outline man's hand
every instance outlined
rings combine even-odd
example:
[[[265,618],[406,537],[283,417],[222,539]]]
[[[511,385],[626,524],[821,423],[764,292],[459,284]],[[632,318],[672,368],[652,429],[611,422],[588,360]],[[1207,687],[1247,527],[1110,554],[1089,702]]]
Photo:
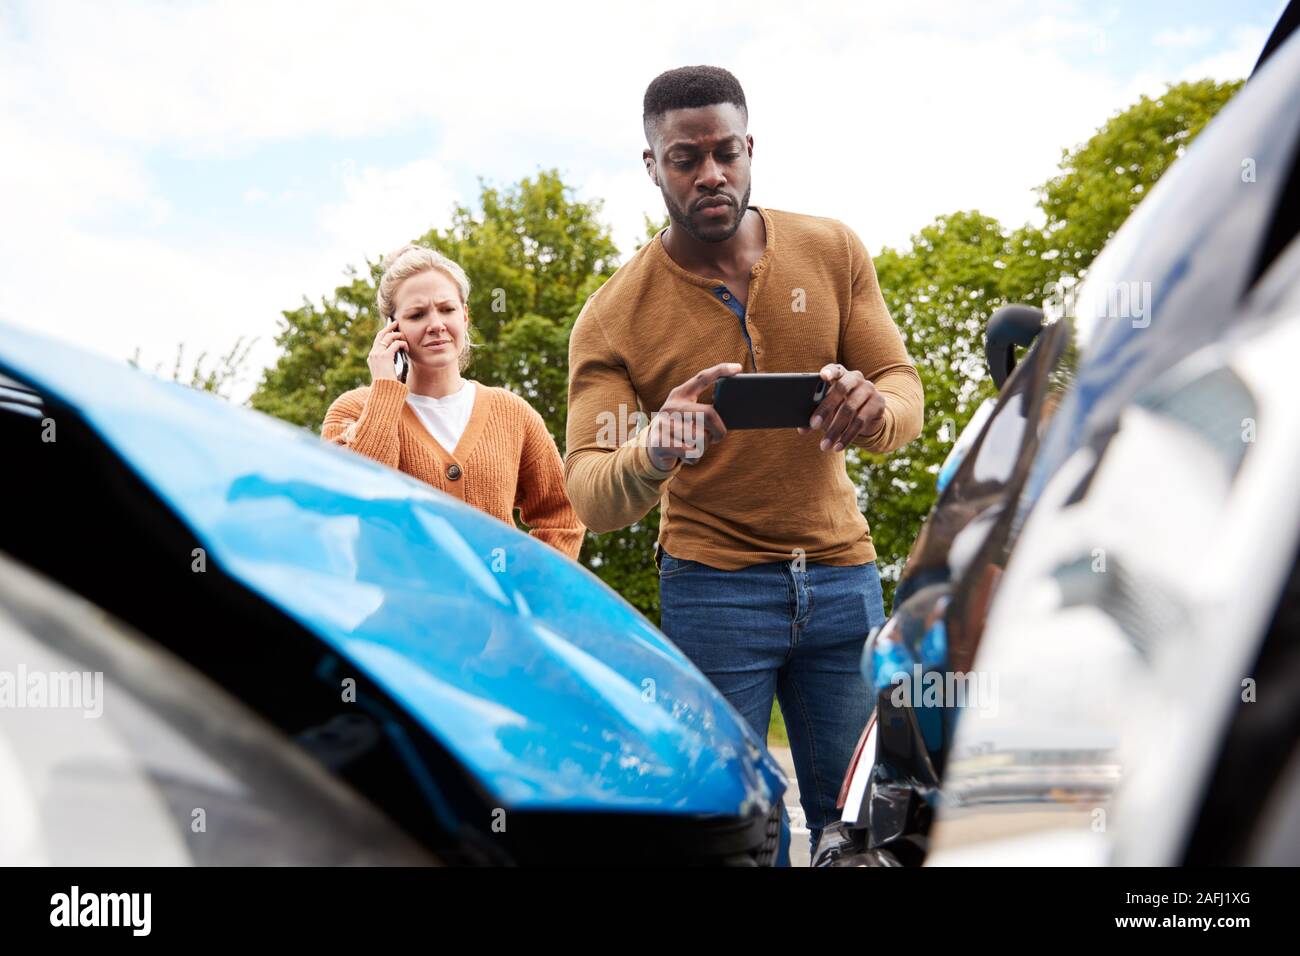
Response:
[[[742,366],[736,363],[723,363],[700,371],[670,392],[663,406],[650,421],[647,449],[651,463],[661,471],[670,471],[678,459],[685,459],[689,465],[697,462],[709,444],[722,441],[726,435],[726,429],[714,406],[697,402],[701,392],[712,387],[718,379],[740,373]]]
[[[821,451],[840,451],[861,435],[870,435],[880,428],[884,418],[885,399],[859,371],[850,371],[837,363],[824,366],[820,373],[823,380],[831,383],[823,400],[814,413],[807,428],[799,428],[798,432],[803,435],[810,429],[823,428],[825,435],[820,444]]]

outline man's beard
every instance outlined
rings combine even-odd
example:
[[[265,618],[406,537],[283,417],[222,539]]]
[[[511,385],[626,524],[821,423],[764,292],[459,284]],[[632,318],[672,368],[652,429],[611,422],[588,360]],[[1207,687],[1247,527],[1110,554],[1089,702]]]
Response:
[[[702,242],[722,242],[730,239],[738,231],[747,211],[752,185],[752,183],[746,190],[741,200],[731,228],[722,234],[705,235],[701,233],[685,210],[676,204],[666,192],[661,189],[667,210],[671,220],[693,238]]]

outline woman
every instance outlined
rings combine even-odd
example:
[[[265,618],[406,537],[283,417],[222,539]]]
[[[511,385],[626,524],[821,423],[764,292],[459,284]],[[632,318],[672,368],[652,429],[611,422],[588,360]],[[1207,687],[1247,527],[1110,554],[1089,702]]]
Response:
[[[532,535],[576,560],[585,531],[566,497],[562,460],[541,416],[524,400],[506,389],[484,386],[461,375],[470,357],[468,297],[471,283],[460,266],[435,250],[410,243],[388,256],[378,288],[378,309],[386,324],[379,330],[367,359],[373,383],[341,395],[329,406],[321,437],[414,476],[512,526],[515,507]]]

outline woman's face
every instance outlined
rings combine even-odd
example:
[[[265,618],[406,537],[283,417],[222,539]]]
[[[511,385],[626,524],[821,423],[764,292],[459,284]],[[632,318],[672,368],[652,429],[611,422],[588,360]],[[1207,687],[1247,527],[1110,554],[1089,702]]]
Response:
[[[398,322],[398,328],[408,344],[408,356],[412,364],[434,369],[457,365],[466,340],[468,317],[457,286],[450,276],[437,269],[430,269],[405,279],[396,289],[394,295],[394,313]]]

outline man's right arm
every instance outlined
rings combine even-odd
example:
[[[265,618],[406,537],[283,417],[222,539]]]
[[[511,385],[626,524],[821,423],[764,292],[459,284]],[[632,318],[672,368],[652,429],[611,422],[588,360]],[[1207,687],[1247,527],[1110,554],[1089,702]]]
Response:
[[[580,519],[592,532],[603,533],[629,526],[644,517],[659,500],[664,484],[683,466],[679,458],[668,471],[654,466],[646,447],[650,429],[631,434],[639,421],[637,397],[625,365],[610,347],[589,300],[574,324],[569,343],[569,383],[565,467],[566,491]]]

